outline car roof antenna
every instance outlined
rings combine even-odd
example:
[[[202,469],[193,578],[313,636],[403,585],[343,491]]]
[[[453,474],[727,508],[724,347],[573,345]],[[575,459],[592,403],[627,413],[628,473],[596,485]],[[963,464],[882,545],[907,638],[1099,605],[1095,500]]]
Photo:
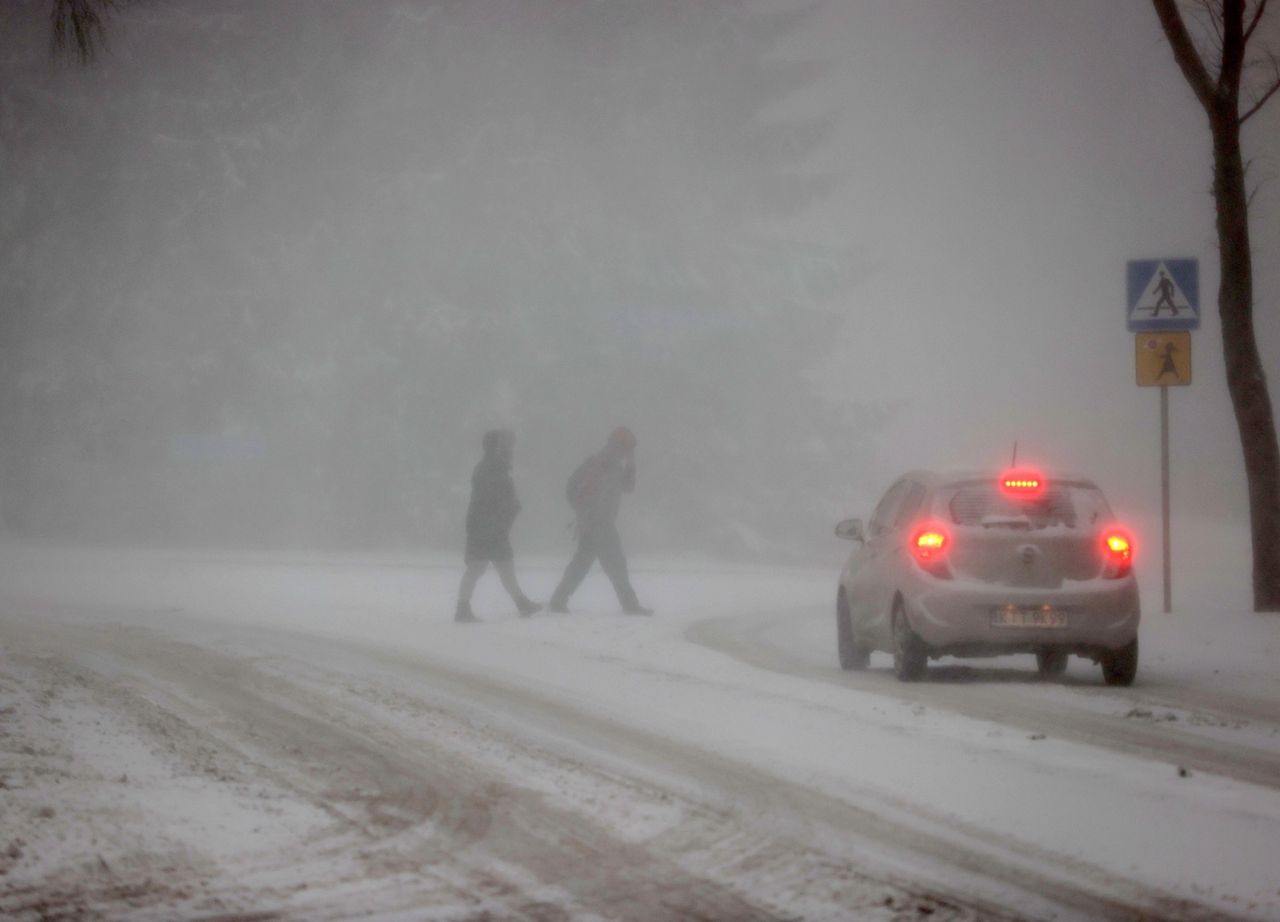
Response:
[[[1016,439],[1013,445],[1013,453],[1011,462],[1010,467],[1016,467],[1018,443]]]

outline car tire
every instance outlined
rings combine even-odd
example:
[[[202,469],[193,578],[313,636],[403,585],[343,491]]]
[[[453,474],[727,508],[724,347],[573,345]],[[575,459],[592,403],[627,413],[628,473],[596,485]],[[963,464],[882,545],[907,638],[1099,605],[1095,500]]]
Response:
[[[851,617],[845,595],[842,591],[838,597],[836,614],[837,624],[838,655],[841,668],[845,670],[863,670],[869,665],[870,649],[856,641],[853,631]]]
[[[924,643],[910,627],[901,603],[895,605],[892,618],[894,671],[899,681],[908,682],[918,681],[924,676],[927,666],[927,649]]]
[[[1057,649],[1038,650],[1036,654],[1038,673],[1040,677],[1048,679],[1060,677],[1066,672],[1069,656],[1068,651]]]
[[[1117,686],[1126,687],[1132,685],[1136,675],[1138,659],[1138,642],[1136,637],[1132,642],[1116,650],[1104,652],[1101,657],[1101,667],[1105,683],[1109,686]]]

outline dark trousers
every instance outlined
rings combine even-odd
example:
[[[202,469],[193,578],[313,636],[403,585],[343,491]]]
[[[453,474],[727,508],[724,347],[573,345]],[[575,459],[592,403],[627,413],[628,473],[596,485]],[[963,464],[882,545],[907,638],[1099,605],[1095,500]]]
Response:
[[[579,528],[578,547],[552,597],[552,605],[564,605],[585,577],[594,561],[598,558],[602,568],[611,581],[621,605],[625,608],[635,608],[638,604],[636,594],[630,582],[627,565],[619,533],[614,522],[594,524]]]
[[[485,559],[468,559],[459,591],[459,602],[469,605],[476,585],[491,561]],[[517,605],[528,599],[518,584],[512,559],[492,561],[498,573],[503,586]]]

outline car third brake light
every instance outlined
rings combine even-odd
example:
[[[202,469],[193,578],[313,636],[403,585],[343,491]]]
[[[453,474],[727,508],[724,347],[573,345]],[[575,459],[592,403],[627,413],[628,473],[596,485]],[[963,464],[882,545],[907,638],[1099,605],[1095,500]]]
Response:
[[[1030,469],[1013,469],[1005,472],[999,479],[999,483],[1002,490],[1006,495],[1022,498],[1034,498],[1040,496],[1044,491],[1046,484],[1045,478],[1038,472]]]

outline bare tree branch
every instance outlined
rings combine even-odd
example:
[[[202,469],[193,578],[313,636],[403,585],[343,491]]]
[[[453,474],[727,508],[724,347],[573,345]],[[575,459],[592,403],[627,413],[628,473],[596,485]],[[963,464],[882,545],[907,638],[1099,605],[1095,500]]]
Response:
[[[1268,0],[1260,0],[1260,1],[1249,24],[1244,33],[1244,40],[1247,44],[1259,23],[1262,17],[1267,4]]]
[[[1200,0],[1200,5],[1204,10],[1212,26],[1214,34],[1216,38],[1215,47],[1218,52],[1221,52],[1224,36],[1222,24],[1221,13],[1219,6],[1211,0]]]
[[[1246,204],[1251,208],[1257,195],[1265,186],[1273,181],[1277,177],[1272,173],[1264,173],[1258,180],[1256,184],[1249,191],[1248,198]],[[1246,178],[1253,173],[1255,160],[1252,158],[1245,163]]]
[[[1216,104],[1215,86],[1196,49],[1174,0],[1152,0],[1162,27],[1171,45],[1175,59],[1196,96],[1207,111],[1212,114]]]
[[[1223,33],[1221,22],[1220,0],[1184,0],[1181,5],[1184,9],[1184,21],[1195,45],[1199,49],[1207,68],[1220,61],[1223,41]]]
[[[1239,122],[1242,125],[1253,115],[1258,112],[1277,91],[1280,91],[1280,73],[1278,73],[1276,78],[1268,90],[1267,89],[1248,111],[1240,117]]]

